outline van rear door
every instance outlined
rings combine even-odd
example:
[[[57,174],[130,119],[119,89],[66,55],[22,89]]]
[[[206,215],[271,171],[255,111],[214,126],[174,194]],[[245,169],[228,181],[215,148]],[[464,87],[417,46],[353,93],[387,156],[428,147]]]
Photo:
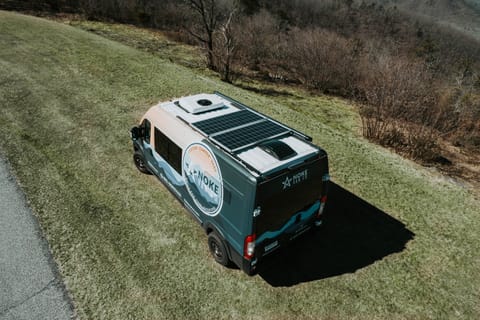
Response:
[[[320,207],[320,200],[326,193],[326,189],[328,173],[328,162],[326,153],[323,152],[297,166],[266,179],[258,184],[255,208],[260,208],[260,213],[254,220],[256,239],[255,257],[259,258],[271,252],[301,234],[312,226]]]

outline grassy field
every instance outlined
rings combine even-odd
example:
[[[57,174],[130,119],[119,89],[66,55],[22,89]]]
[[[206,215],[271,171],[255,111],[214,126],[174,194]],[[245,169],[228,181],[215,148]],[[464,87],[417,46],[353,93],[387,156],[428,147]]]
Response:
[[[0,11],[0,148],[9,160],[39,219],[81,319],[320,319],[480,318],[480,202],[469,191],[390,152],[367,142],[358,136],[358,118],[353,108],[344,101],[281,88],[272,96],[257,94],[222,83],[197,69],[192,70],[151,53],[128,46],[73,27],[37,18]],[[219,90],[313,136],[315,141],[329,152],[333,185],[328,211],[331,219],[321,235],[308,235],[283,254],[275,257],[271,268],[254,277],[249,277],[237,270],[221,268],[210,257],[202,230],[166,189],[153,177],[139,174],[133,165],[128,130],[154,102],[184,95]]]

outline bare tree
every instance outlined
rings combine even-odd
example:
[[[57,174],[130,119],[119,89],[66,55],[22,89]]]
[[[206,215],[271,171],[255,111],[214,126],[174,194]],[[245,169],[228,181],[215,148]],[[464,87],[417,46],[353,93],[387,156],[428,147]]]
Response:
[[[225,23],[223,23],[216,34],[216,39],[215,43],[218,45],[215,51],[215,55],[217,62],[217,70],[220,72],[222,81],[231,82],[231,71],[232,61],[237,51],[237,35],[233,25],[233,21],[235,18],[238,10],[234,9],[230,13]]]
[[[186,27],[188,33],[190,34],[206,47],[207,53],[207,64],[208,68],[215,70],[214,55],[214,34],[220,21],[221,21],[223,15],[222,9],[218,0],[185,0],[186,4],[190,7],[200,20],[201,29],[195,28],[195,26]]]

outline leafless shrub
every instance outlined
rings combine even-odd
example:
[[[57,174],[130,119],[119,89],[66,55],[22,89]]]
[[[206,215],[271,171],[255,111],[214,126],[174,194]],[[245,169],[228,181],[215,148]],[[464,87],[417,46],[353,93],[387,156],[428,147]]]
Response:
[[[439,153],[438,142],[438,137],[435,131],[428,127],[423,125],[417,126],[416,128],[412,128],[408,131],[407,140],[407,153],[412,159],[427,162],[431,162],[435,160]]]
[[[315,29],[305,30],[297,29],[289,32],[289,39],[287,51],[287,59],[285,62],[288,66],[288,70],[299,80],[304,84],[308,86],[322,91],[346,95],[353,90],[356,75],[355,60],[357,56],[355,50],[355,43],[352,41],[332,32],[320,29]]]
[[[457,146],[476,149],[480,151],[480,92],[464,89],[456,88],[455,95],[451,97],[451,105],[454,110],[453,115],[456,121],[456,125],[448,131],[446,131],[446,137],[452,139]]]
[[[432,83],[433,79],[426,68],[420,63],[401,57],[393,57],[383,53],[378,59],[363,61],[362,68],[364,77],[359,87],[361,98],[365,103],[360,109],[363,127],[363,135],[368,138],[388,147],[392,147],[414,158],[426,161],[433,158],[436,150],[438,136],[433,126],[438,122],[441,114],[437,108],[435,87]]]
[[[239,47],[239,58],[244,65],[254,71],[260,71],[265,70],[267,66],[271,65],[280,31],[279,27],[279,23],[275,17],[266,10],[262,10],[252,15],[243,17],[239,23],[239,27],[240,31],[238,35],[239,39],[238,43]]]

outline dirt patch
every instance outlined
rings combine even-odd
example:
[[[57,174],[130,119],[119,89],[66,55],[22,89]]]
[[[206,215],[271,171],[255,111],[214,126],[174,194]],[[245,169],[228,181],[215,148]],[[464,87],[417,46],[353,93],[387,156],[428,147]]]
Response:
[[[480,195],[480,152],[457,147],[448,142],[442,141],[438,143],[441,150],[441,160],[446,159],[443,161],[438,161],[432,165],[439,169],[439,171],[457,180],[460,184],[465,185],[473,190],[476,194]]]

